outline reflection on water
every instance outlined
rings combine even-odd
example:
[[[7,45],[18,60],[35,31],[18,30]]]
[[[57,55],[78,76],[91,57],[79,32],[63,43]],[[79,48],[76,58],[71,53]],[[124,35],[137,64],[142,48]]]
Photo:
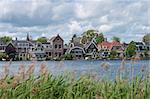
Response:
[[[71,72],[77,75],[77,76],[85,74],[89,74],[95,76],[95,75],[99,77],[109,77],[110,79],[116,77],[116,75],[120,74],[121,73],[126,73],[126,75],[131,75],[131,70],[132,62],[130,61],[111,60],[107,61],[100,60],[92,61],[94,60],[88,61],[83,60],[80,60],[76,61],[33,61],[35,62],[29,61],[22,61],[8,62],[0,62],[0,72],[1,76],[3,72],[5,66],[9,66],[9,74],[13,75],[17,73],[19,73],[18,72],[20,65],[26,66],[25,67],[25,69],[26,71],[31,64],[35,65],[35,69],[34,74],[37,75],[39,74],[40,68],[41,65],[45,65],[47,69],[48,72],[50,72],[55,75],[68,72]],[[134,63],[134,75],[140,75],[138,74],[142,71],[140,70],[144,70],[143,67],[146,70],[150,70],[150,62],[147,60],[142,60]]]

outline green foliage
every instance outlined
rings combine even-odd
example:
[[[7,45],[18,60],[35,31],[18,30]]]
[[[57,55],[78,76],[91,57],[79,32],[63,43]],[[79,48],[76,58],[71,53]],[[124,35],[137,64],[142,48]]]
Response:
[[[39,42],[43,43],[47,42],[47,38],[45,37],[40,37],[36,40]]]
[[[65,54],[64,57],[65,60],[72,60],[73,59],[73,55],[71,54]]]
[[[120,42],[120,38],[115,36],[112,38],[113,41]]]
[[[150,79],[149,81],[147,77],[143,80],[142,81],[142,77],[137,77],[131,81],[128,79],[115,79],[114,81],[103,79],[99,80],[95,80],[92,76],[88,75],[84,75],[79,77],[78,79],[74,78],[73,74],[69,73],[67,73],[67,74],[55,76],[48,74],[39,75],[38,77],[34,77],[32,74],[25,78],[22,78],[25,76],[21,74],[19,76],[19,74],[13,77],[9,76],[7,76],[3,79],[0,80],[1,85],[0,86],[0,98],[3,99],[69,99],[119,99],[130,99],[131,97],[135,97],[132,99],[149,99],[150,97]]]
[[[0,41],[1,40],[5,43],[7,43],[11,41],[13,39],[11,37],[7,36],[2,36],[4,37],[0,37]]]
[[[98,36],[96,38],[96,42],[98,43],[102,43],[100,42],[104,41],[104,37],[102,33],[98,34]]]
[[[104,37],[102,33],[99,33],[99,31],[91,29],[92,30],[88,30],[84,32],[83,31],[81,42],[84,44],[90,41],[95,37],[96,37],[97,44],[98,43],[104,41]]]
[[[143,38],[143,42],[148,43],[150,43],[150,33],[146,34]]]
[[[144,56],[146,57],[150,57],[149,56],[148,52],[144,52]]]
[[[110,54],[110,58],[113,59],[117,57],[117,52],[115,51],[111,51]]]
[[[1,53],[0,51],[0,60],[4,59],[2,58],[6,59],[7,56],[6,53]]]
[[[137,50],[136,45],[134,41],[131,41],[128,46],[125,52],[127,57],[129,57],[129,58],[135,55],[136,55],[136,48]]]

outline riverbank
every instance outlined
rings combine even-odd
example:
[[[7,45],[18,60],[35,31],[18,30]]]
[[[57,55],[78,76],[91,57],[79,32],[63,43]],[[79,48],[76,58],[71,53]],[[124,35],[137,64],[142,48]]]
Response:
[[[6,98],[10,99],[15,98],[26,99],[24,98],[36,99],[40,99],[38,98],[45,99],[49,99],[47,98],[54,99],[68,99],[72,98],[79,99],[107,99],[111,98],[124,99],[132,99],[130,98],[137,99],[149,99],[150,97],[150,81],[147,75],[142,75],[132,79],[116,77],[117,78],[113,81],[110,80],[105,78],[106,79],[97,79],[96,76],[84,75],[77,79],[76,80],[75,75],[71,74],[67,74],[56,76],[54,76],[46,72],[46,70],[43,65],[41,69],[40,76],[36,77],[32,75],[33,71],[32,67],[26,72],[27,73],[23,72],[23,68],[21,68],[19,74],[14,76],[4,76],[4,78],[0,80],[0,98],[2,99]]]
[[[75,70],[73,71],[68,71],[68,72],[63,68],[66,68],[64,64],[70,65],[67,63],[71,63],[71,61],[69,61],[65,63],[59,62],[53,66],[50,70],[53,68],[55,70],[64,70],[64,73],[59,73],[62,71],[57,71],[56,74],[52,73],[48,68],[54,63],[37,63],[17,62],[17,64],[11,63],[7,65],[4,65],[4,70],[2,75],[1,73],[0,84],[0,97],[1,99],[6,98],[18,98],[23,99],[28,98],[33,99],[42,98],[46,99],[48,98],[53,99],[57,99],[61,98],[66,99],[71,98],[80,99],[78,98],[85,99],[107,99],[111,98],[132,99],[130,98],[137,99],[149,99],[150,97],[150,74],[149,70],[145,65],[147,64],[146,61],[142,61],[142,63],[135,64],[136,60],[132,65],[129,61],[113,61],[99,62],[102,64],[100,64],[95,68],[94,64],[98,64],[97,61],[93,61],[93,67],[90,63],[92,62],[82,61],[81,60],[80,64],[70,64],[72,66],[67,66],[68,70],[72,69],[70,68],[75,68]],[[86,67],[87,71],[87,72],[83,74],[77,75],[79,70],[80,71],[84,72]],[[16,71],[16,73],[9,75],[11,72],[10,68],[13,68],[13,71]],[[111,71],[112,71],[117,74],[113,75],[115,76],[109,76],[105,74],[109,74],[112,75]],[[93,71],[94,67],[96,71],[97,70],[98,70],[96,75]],[[143,67],[140,67],[140,71],[137,71],[139,65]],[[128,64],[131,66],[129,67],[128,67],[124,64]],[[39,74],[37,75],[35,74],[35,70]],[[119,63],[120,64],[117,68],[116,65]],[[87,66],[82,66],[84,64]],[[116,64],[113,63],[115,62]],[[10,65],[13,64],[15,65]],[[36,68],[38,67],[39,69]]]
[[[70,61],[75,60],[75,61],[78,60],[76,61],[81,60],[122,60],[122,58],[116,58],[112,59],[108,58],[103,58],[99,59],[53,59],[39,60],[34,60],[37,61],[67,61],[72,60]],[[150,57],[146,57],[144,58],[138,58],[138,60],[150,60]],[[15,61],[34,61],[32,60],[12,60]],[[6,60],[8,59],[1,59],[0,61],[10,61],[10,59]],[[126,60],[131,60],[133,58],[123,58]]]

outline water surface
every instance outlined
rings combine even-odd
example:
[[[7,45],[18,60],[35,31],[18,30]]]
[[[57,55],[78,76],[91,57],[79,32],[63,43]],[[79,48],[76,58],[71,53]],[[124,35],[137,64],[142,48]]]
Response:
[[[17,61],[7,62],[1,61],[0,64],[0,74],[2,75],[4,69],[4,65],[5,66],[9,64],[9,72],[12,76],[13,75],[17,73],[18,73],[19,67],[20,65],[24,65],[27,70],[29,66],[33,63],[35,66],[35,70],[34,74],[37,75],[39,74],[41,64],[45,64],[47,68],[48,71],[55,75],[64,73],[69,72],[71,72],[79,76],[79,75],[86,74],[96,75],[100,77],[106,77],[113,78],[117,75],[118,75],[122,61],[120,60],[87,60],[72,60],[70,61],[34,61],[36,62],[28,61]],[[128,60],[126,60],[124,65],[126,72],[126,74],[131,75],[131,68],[132,64],[134,67],[134,75],[139,75],[143,66],[147,69],[146,70],[150,71],[150,61],[148,60],[144,60],[136,61],[133,65],[132,62]],[[103,67],[102,66],[103,63],[109,64],[109,68],[107,70]]]

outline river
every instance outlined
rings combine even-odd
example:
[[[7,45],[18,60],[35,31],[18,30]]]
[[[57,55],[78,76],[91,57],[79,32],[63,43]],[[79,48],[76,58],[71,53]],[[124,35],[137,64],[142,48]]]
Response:
[[[120,69],[118,69],[122,66],[127,75],[131,75],[131,67],[133,64],[134,70],[134,75],[139,75],[141,72],[141,68],[143,68],[144,66],[145,70],[146,70],[150,71],[150,60],[143,60],[137,61],[133,63],[131,61],[127,60],[124,62],[123,62],[120,60],[72,60],[68,61],[33,61],[35,62],[29,61],[17,61],[7,62],[1,61],[0,64],[0,73],[2,76],[4,69],[5,66],[9,66],[9,74],[13,75],[18,73],[18,72],[20,65],[21,65],[25,66],[26,70],[27,70],[30,65],[33,64],[35,65],[35,69],[34,74],[37,75],[38,75],[40,70],[40,66],[43,64],[45,65],[48,71],[55,75],[64,73],[68,72],[73,73],[77,75],[88,74],[94,75],[98,75],[100,77],[104,77],[113,78],[117,76],[115,75],[118,75]],[[107,67],[109,68],[103,68],[105,67],[101,64],[108,64]],[[123,63],[125,65],[120,65]]]

